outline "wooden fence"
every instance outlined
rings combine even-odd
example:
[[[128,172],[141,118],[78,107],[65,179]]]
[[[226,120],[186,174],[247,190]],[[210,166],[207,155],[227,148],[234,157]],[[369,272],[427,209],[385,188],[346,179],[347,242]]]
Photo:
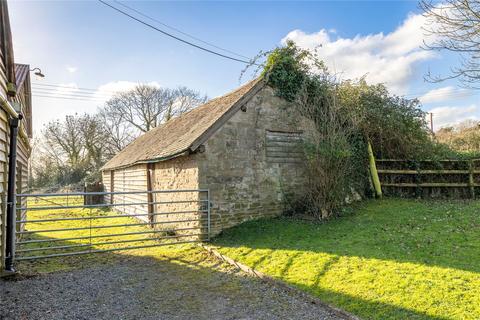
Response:
[[[383,193],[387,195],[407,197],[455,198],[473,198],[480,196],[480,159],[466,160],[457,160],[423,161],[383,159],[376,161],[379,176]]]

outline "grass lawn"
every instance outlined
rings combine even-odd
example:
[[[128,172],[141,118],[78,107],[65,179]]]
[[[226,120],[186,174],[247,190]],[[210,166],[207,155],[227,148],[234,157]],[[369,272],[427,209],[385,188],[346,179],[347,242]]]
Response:
[[[366,202],[353,209],[351,213],[323,224],[295,220],[289,218],[267,219],[250,222],[229,230],[214,241],[220,252],[256,269],[311,293],[325,301],[367,319],[480,319],[480,202],[453,202],[390,199]]]
[[[61,209],[29,210],[27,220],[78,218],[78,220],[72,220],[37,222],[29,222],[25,225],[26,231],[36,231],[24,235],[16,241],[47,240],[49,242],[31,243],[17,246],[17,256],[36,256],[93,250],[109,250],[123,247],[144,246],[158,244],[160,240],[155,239],[153,234],[134,234],[94,238],[91,244],[89,239],[62,240],[68,238],[76,238],[114,234],[152,231],[150,227],[144,225],[136,226],[122,226],[128,224],[137,224],[142,222],[129,216],[115,217],[120,213],[100,208],[94,208],[84,209],[80,208],[66,209]],[[199,248],[191,244],[177,244],[172,245],[121,251],[115,251],[97,254],[77,255],[34,260],[18,260],[15,265],[16,269],[25,274],[45,273],[83,268],[103,264],[108,264],[126,260],[136,261],[146,258],[151,258],[178,263],[207,267],[213,263],[207,259],[207,255]],[[59,198],[50,197],[39,199],[29,199],[28,204],[29,208],[50,206],[50,208],[61,205],[76,206],[83,204],[83,199],[79,197]],[[80,230],[70,230],[55,232],[40,232],[41,230],[60,229],[64,228],[72,229],[79,228],[85,228]],[[94,227],[117,225],[117,227],[101,228],[89,230],[90,225]],[[69,248],[47,249],[52,246],[60,247],[73,245],[77,247]],[[128,243],[112,243],[125,239]],[[105,218],[81,219],[100,216]],[[34,250],[23,253],[19,250]],[[186,238],[178,238],[180,242]],[[109,244],[99,244],[109,242]]]

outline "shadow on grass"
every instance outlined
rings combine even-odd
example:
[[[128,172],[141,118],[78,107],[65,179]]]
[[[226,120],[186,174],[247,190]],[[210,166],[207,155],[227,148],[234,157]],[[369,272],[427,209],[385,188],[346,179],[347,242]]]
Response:
[[[480,281],[480,236],[480,201],[466,202],[462,201],[442,202],[390,199],[381,201],[370,201],[355,208],[355,212],[324,223],[307,222],[289,218],[264,219],[245,223],[226,231],[213,241],[221,252],[232,258],[311,293],[326,301],[368,319],[476,319],[480,317],[479,301],[480,292],[476,286]]]
[[[85,270],[96,278],[97,286],[104,288],[97,293],[97,299],[102,299],[103,305],[115,305],[116,301],[104,300],[104,292],[117,291],[121,292],[125,290],[125,282],[105,283],[113,280],[105,275],[105,270],[114,270],[122,275],[115,274],[114,278],[128,279],[129,294],[134,293],[135,297],[130,303],[128,312],[141,312],[146,309],[168,315],[185,316],[192,313],[201,318],[211,312],[218,312],[205,303],[205,297],[212,295],[228,301],[234,301],[246,298],[248,307],[243,316],[255,316],[255,306],[252,302],[258,303],[258,296],[264,295],[264,291],[250,292],[251,288],[243,288],[243,284],[233,274],[225,275],[225,271],[231,272],[230,267],[223,265],[200,249],[191,245],[179,245],[135,250],[60,257],[18,262],[18,268],[24,274],[49,273],[59,271],[81,272]],[[379,302],[374,302],[328,290],[312,290],[311,286],[292,284],[305,291],[314,294],[325,300],[333,295],[343,301],[343,306],[351,312],[361,314],[365,307],[378,314],[378,318],[417,319],[447,319],[440,317],[428,316],[422,313]],[[62,283],[48,285],[51,294],[57,296],[69,303],[69,294]],[[20,298],[20,302],[50,311],[52,307],[40,301],[24,301]],[[317,282],[337,260],[333,257],[318,273]],[[282,274],[286,274],[299,254],[295,254],[290,257],[290,264],[285,265]],[[187,304],[173,297],[188,295],[189,300]],[[64,241],[60,245],[70,245],[75,243]],[[49,240],[48,238],[35,235],[37,239]],[[271,313],[277,312],[273,305]],[[124,266],[120,272],[118,266]],[[210,291],[206,296],[204,290]]]
[[[223,247],[246,247],[250,249],[265,249],[274,250],[281,249],[380,259],[459,269],[480,273],[480,236],[480,201],[468,202],[462,201],[442,202],[407,200],[385,200],[360,205],[350,214],[322,223],[303,221],[290,218],[263,219],[246,223],[226,231],[219,237],[214,239],[214,243]]]

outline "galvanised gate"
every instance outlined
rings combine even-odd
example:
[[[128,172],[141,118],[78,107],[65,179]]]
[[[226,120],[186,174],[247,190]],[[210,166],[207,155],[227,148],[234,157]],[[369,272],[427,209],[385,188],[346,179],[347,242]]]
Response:
[[[29,260],[76,255],[145,248],[210,240],[210,199],[209,190],[160,190],[155,191],[91,192],[28,194],[16,194],[16,222],[13,243],[13,260]]]

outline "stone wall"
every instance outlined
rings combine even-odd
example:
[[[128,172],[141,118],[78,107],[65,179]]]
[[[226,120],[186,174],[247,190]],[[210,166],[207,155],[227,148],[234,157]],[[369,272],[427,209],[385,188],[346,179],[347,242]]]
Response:
[[[217,234],[223,229],[233,226],[247,220],[278,215],[284,211],[283,202],[285,194],[296,190],[300,190],[305,178],[302,165],[298,158],[298,153],[291,152],[293,147],[290,136],[301,137],[302,133],[293,120],[292,110],[286,101],[275,96],[273,90],[268,87],[262,90],[228,121],[205,143],[205,152],[196,155],[198,165],[199,187],[210,189],[212,205],[212,233]]]
[[[200,212],[207,207],[202,204],[201,200],[206,200],[206,193],[200,193],[196,191],[183,192],[182,190],[196,190],[199,188],[198,181],[198,168],[195,154],[188,156],[184,156],[163,162],[155,163],[150,173],[152,177],[152,190],[178,190],[178,191],[167,193],[155,193],[152,200],[156,203],[154,211],[157,215],[153,217],[156,223],[163,222],[155,227],[165,230],[167,235],[179,237],[181,241],[190,239],[190,235],[206,234],[207,219],[207,213]],[[173,203],[161,203],[163,202],[175,202]]]

